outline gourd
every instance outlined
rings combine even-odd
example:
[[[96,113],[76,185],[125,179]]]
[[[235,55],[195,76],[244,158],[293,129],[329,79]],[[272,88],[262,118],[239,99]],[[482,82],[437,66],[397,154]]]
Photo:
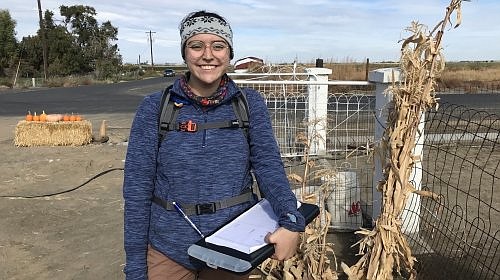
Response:
[[[38,113],[34,112],[33,119],[33,121],[40,121],[40,116],[36,114]]]
[[[42,114],[40,114],[39,118],[41,122],[46,122],[47,120],[47,115],[43,109]]]
[[[25,115],[25,120],[28,121],[33,121],[33,116],[29,110],[28,111],[28,112],[26,116]]]
[[[64,114],[63,117],[63,121],[70,121],[70,116],[68,114]]]
[[[46,120],[49,122],[57,122],[63,120],[63,115],[61,114],[49,114],[46,116]]]

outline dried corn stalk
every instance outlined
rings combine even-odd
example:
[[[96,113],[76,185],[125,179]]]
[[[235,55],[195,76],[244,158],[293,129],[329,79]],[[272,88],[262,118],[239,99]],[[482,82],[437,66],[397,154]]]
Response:
[[[461,8],[462,0],[452,0],[446,10],[445,17],[429,34],[424,25],[415,22],[407,29],[412,35],[403,41],[400,61],[403,80],[400,84],[395,84],[389,89],[393,95],[392,107],[389,114],[387,127],[381,145],[381,151],[385,157],[384,180],[379,183],[378,188],[382,193],[382,207],[380,215],[373,230],[363,229],[357,232],[365,237],[358,243],[361,257],[356,264],[350,267],[342,263],[343,271],[348,275],[350,280],[367,279],[371,280],[388,279],[393,279],[393,272],[401,274],[402,269],[408,273],[410,279],[416,279],[416,272],[414,268],[415,259],[407,242],[401,231],[402,220],[401,215],[411,193],[436,197],[432,194],[416,191],[409,179],[413,166],[418,159],[413,153],[415,146],[415,139],[421,117],[425,111],[438,105],[434,94],[435,77],[441,73],[444,68],[444,61],[441,51],[441,42],[444,31],[453,13],[456,13],[457,19],[456,27],[461,23]]]
[[[268,259],[259,266],[260,271],[265,274],[267,280],[282,279],[317,279],[334,280],[338,279],[336,270],[332,270],[329,255],[335,257],[332,244],[327,242],[328,226],[331,221],[331,216],[325,209],[325,202],[320,198],[326,196],[325,192],[331,192],[326,184],[320,188],[321,195],[314,193],[308,193],[306,187],[310,177],[314,178],[331,176],[336,171],[324,168],[314,172],[309,171],[314,165],[314,161],[309,159],[309,150],[311,139],[318,136],[313,135],[309,139],[303,135],[298,135],[297,142],[303,143],[306,151],[304,156],[305,166],[303,175],[293,174],[289,174],[289,179],[297,182],[301,184],[300,192],[298,195],[301,201],[318,205],[320,209],[320,214],[314,221],[307,226],[305,231],[301,236],[301,241],[297,249],[297,253],[289,260],[282,262],[271,259]],[[321,217],[324,217],[323,222]]]

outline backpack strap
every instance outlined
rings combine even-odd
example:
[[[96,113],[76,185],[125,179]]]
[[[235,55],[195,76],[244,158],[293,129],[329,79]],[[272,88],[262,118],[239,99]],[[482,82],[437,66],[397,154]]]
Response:
[[[243,129],[243,133],[245,134],[245,138],[249,141],[249,113],[248,102],[246,96],[246,95],[243,90],[239,89],[240,93],[234,98],[232,100],[232,106],[239,123],[239,127]]]
[[[171,98],[171,90],[174,85],[170,85],[163,91],[160,104],[161,109],[161,113],[158,118],[158,138],[159,136],[158,148],[159,148],[167,133],[172,130],[191,131],[195,131],[198,129],[221,128],[241,128],[248,143],[249,141],[249,114],[248,103],[245,92],[239,88],[239,93],[231,100],[234,113],[235,113],[237,120],[234,120],[206,123],[198,125],[190,121],[182,123],[177,122],[179,110],[182,106],[176,106],[174,101]],[[214,206],[213,213],[217,209],[221,209],[249,201],[253,201],[256,195],[255,191],[260,189],[253,184],[256,182],[253,172],[251,170],[252,181],[252,185],[245,191],[241,194],[235,197],[215,203],[210,203],[210,207]],[[204,214],[206,204],[195,205],[193,212],[197,214]],[[169,210],[170,204],[160,200],[154,196],[153,201]],[[257,192],[258,197],[260,198],[260,192]],[[212,211],[211,207],[208,212]]]
[[[244,203],[250,202],[254,203],[256,201],[256,197],[252,191],[252,189],[248,187],[239,195],[223,199],[222,200],[213,202],[196,204],[181,204],[183,211],[186,215],[193,215],[212,214],[221,209],[229,208],[230,207]],[[172,202],[174,201],[166,201],[156,196],[153,196],[152,201],[162,207],[168,211],[174,211],[176,210]]]
[[[174,130],[175,122],[179,113],[180,106],[175,106],[174,102],[170,101],[171,94],[170,91],[174,86],[170,85],[163,91],[160,105],[161,107],[161,113],[159,116],[159,126],[158,130],[159,134],[159,145],[162,142],[167,132],[171,130]]]
[[[170,100],[171,94],[170,92],[172,85],[164,89],[162,96],[160,105],[162,109],[158,119],[159,126],[158,130],[159,134],[159,146],[169,131],[177,130],[178,131],[193,132],[204,129],[223,128],[242,128],[246,139],[249,141],[249,119],[248,104],[245,93],[240,89],[239,92],[231,101],[234,112],[237,118],[236,120],[232,120],[197,124],[190,120],[185,122],[177,122],[177,118],[179,113],[179,109],[183,106],[176,106],[174,101]]]

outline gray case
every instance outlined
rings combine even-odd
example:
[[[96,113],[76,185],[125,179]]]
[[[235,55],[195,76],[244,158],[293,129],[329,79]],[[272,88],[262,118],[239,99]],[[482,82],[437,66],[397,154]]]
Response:
[[[189,247],[188,250],[188,254],[193,258],[204,263],[209,267],[216,269],[221,269],[238,274],[246,274],[255,268],[274,253],[274,244],[269,244],[249,254],[241,252],[237,250],[228,247],[220,246],[205,242],[205,237]],[[305,217],[306,226],[319,215],[319,207],[313,204],[302,203],[298,210]]]

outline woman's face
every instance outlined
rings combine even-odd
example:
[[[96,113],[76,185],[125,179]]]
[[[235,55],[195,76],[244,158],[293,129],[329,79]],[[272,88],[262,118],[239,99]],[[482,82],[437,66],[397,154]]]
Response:
[[[226,73],[230,60],[230,51],[229,46],[223,38],[212,34],[197,34],[189,39],[186,43],[185,50],[185,60],[188,68],[191,74],[189,82],[190,86],[197,88],[204,87],[217,88],[221,77]]]

